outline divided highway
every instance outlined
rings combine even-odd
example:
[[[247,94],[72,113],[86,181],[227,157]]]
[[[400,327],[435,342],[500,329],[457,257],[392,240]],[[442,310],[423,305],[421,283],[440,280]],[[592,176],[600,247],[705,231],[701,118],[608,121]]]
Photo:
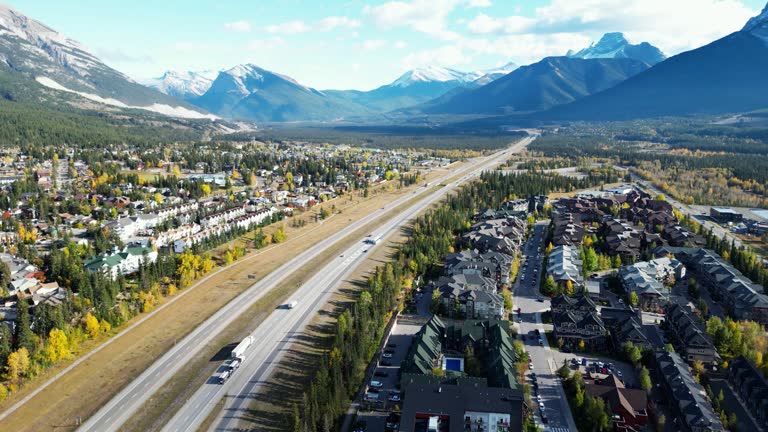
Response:
[[[289,301],[297,301],[293,309],[276,309],[252,334],[255,341],[246,352],[244,364],[223,384],[215,383],[215,377],[209,378],[168,423],[164,430],[173,431],[194,431],[211,414],[219,401],[224,395],[235,394],[226,398],[223,414],[215,424],[216,430],[226,430],[236,425],[239,413],[247,407],[251,395],[258,391],[262,379],[266,378],[282,356],[293,335],[302,331],[324,304],[340,282],[354,270],[372,245],[365,244],[361,242],[351,247],[325,267],[317,271],[297,290]],[[367,224],[386,216],[387,208],[382,208],[355,222],[297,256],[256,283],[217,312],[178,343],[83,424],[79,431],[116,431],[140,409],[142,405],[186,364],[198,355],[200,350],[265,294],[278,285],[296,269],[324,253],[330,248]],[[420,195],[426,195],[422,200],[393,217],[372,234],[383,238],[393,233],[426,207],[439,200],[461,183],[507,159],[511,153],[519,151],[536,139],[534,134],[518,142],[511,147],[487,157],[478,158],[435,182],[439,183],[460,174],[462,178],[432,192],[427,188],[421,188],[396,200],[387,206],[390,210]]]

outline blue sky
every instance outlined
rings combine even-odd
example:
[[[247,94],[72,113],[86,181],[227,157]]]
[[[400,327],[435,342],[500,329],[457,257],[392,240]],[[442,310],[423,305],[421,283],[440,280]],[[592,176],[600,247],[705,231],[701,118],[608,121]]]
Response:
[[[609,31],[623,31],[631,42],[649,41],[670,55],[695,48],[741,28],[748,18],[759,13],[767,0],[409,0],[387,1],[334,0],[318,1],[282,0],[136,0],[119,2],[98,0],[10,0],[7,4],[82,43],[111,66],[137,79],[159,76],[166,70],[217,70],[248,62],[292,77],[304,84],[321,89],[370,89],[389,82],[410,68],[429,65],[447,66],[462,70],[489,69],[511,61],[527,65],[549,55],[563,55],[569,48],[580,49]]]

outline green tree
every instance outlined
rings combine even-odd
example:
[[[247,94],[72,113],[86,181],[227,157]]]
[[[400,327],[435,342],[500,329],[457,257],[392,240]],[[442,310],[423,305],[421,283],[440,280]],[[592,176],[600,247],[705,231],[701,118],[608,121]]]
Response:
[[[652,384],[649,372],[647,368],[643,366],[639,372],[638,379],[640,388],[646,391],[650,391]]]
[[[557,375],[562,379],[568,379],[570,376],[571,371],[567,364],[568,363],[564,360],[562,365],[557,371]]]
[[[631,291],[628,297],[629,303],[630,305],[635,306],[639,303],[639,299],[637,294],[635,291]]]
[[[552,296],[556,295],[558,288],[558,286],[554,279],[553,275],[548,275],[546,279],[545,278],[544,289],[544,294],[548,296]]]
[[[17,304],[18,316],[16,338],[16,348],[25,348],[28,353],[34,352],[37,345],[37,337],[31,329],[31,323],[30,319],[29,306],[25,298],[20,298]]]

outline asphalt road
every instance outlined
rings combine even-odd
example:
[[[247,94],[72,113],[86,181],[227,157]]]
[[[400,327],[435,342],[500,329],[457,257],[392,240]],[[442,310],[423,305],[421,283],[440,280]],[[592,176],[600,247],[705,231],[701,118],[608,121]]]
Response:
[[[213,425],[216,430],[227,430],[236,426],[240,412],[247,407],[251,395],[258,391],[262,380],[268,377],[273,367],[282,357],[285,348],[291,341],[291,337],[302,330],[326,301],[340,281],[353,271],[371,245],[361,243],[354,245],[313,276],[299,288],[292,299],[298,302],[296,308],[275,310],[252,334],[256,341],[246,353],[246,362],[222,385],[209,378],[168,423],[164,430],[175,431],[195,430],[214,409],[221,398],[228,394],[222,414]],[[80,427],[80,431],[116,431],[130,418],[135,415],[144,403],[186,364],[199,354],[200,349],[233,322],[253,304],[287,277],[297,268],[324,253],[329,248],[371,222],[386,217],[387,209],[381,208],[332,235],[322,242],[300,254],[253,285],[218,311],[173,347],[136,379],[127,386]],[[407,223],[409,219],[462,183],[508,158],[511,153],[519,151],[535,139],[533,135],[520,141],[511,147],[475,161],[460,168],[436,182],[440,183],[448,178],[463,174],[462,178],[433,192],[425,187],[400,198],[386,207],[392,208],[404,203],[416,196],[425,194],[424,199],[395,216],[373,234],[383,238]]]
[[[552,432],[564,432],[577,430],[560,381],[555,372],[560,365],[555,352],[550,349],[544,334],[546,327],[541,323],[540,314],[550,308],[550,300],[539,293],[539,281],[542,275],[543,243],[546,233],[548,221],[535,224],[532,234],[523,251],[526,259],[519,271],[518,281],[514,284],[513,303],[515,308],[520,308],[521,312],[514,317],[516,321],[521,317],[521,322],[517,322],[518,333],[524,337],[525,348],[529,353],[534,367],[526,376],[532,387],[531,394],[535,408],[537,424]],[[537,407],[536,395],[541,395],[548,422],[545,426],[542,423],[541,409]],[[537,374],[538,392],[533,390],[531,373]],[[543,346],[534,335],[536,329],[540,330]]]

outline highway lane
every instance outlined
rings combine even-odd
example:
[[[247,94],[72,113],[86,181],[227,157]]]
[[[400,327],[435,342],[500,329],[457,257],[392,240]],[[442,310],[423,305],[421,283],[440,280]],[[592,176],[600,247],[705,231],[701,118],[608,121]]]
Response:
[[[325,241],[311,247],[257,282],[214,314],[174,346],[136,379],[128,385],[83,424],[78,430],[85,431],[106,431],[116,430],[130,418],[135,415],[142,405],[176,373],[199,353],[199,350],[214,338],[264,295],[290,275],[292,271],[322,254],[328,249],[371,222],[386,216],[387,208],[381,208],[328,237]],[[475,176],[482,169],[504,160],[512,152],[523,148],[536,138],[532,136],[524,139],[509,148],[486,157],[480,158],[435,181],[441,182],[458,175],[464,175],[461,180],[450,184],[432,193],[441,196],[461,181],[467,180],[470,176],[463,174],[470,173]],[[389,208],[396,207],[417,196],[431,192],[429,188],[420,188],[412,194],[407,194],[388,205]],[[294,316],[306,313],[312,302],[304,301],[304,305],[292,310]],[[298,298],[302,298],[310,288],[306,284],[294,295]],[[236,379],[227,382],[235,384]],[[284,311],[276,311],[273,315]]]
[[[262,388],[274,368],[282,359],[287,348],[326,303],[342,281],[352,273],[364,259],[370,245],[359,243],[352,246],[303,285],[294,299],[299,302],[294,310],[277,311],[252,334],[260,342],[247,353],[248,359],[226,384],[220,385],[210,380],[200,388],[176,414],[163,430],[168,431],[185,431],[196,430],[204,419],[213,411],[222,395],[226,395],[224,406],[211,427],[215,430],[236,430],[239,419],[246,411],[253,398]],[[435,192],[428,198],[412,206],[389,221],[382,227],[372,233],[373,238],[385,238],[394,233],[425,208],[441,199],[460,183],[478,175],[481,171],[507,159],[508,151],[482,163],[471,173]],[[302,304],[306,305],[299,311],[295,310]],[[515,150],[523,147],[516,144]]]

